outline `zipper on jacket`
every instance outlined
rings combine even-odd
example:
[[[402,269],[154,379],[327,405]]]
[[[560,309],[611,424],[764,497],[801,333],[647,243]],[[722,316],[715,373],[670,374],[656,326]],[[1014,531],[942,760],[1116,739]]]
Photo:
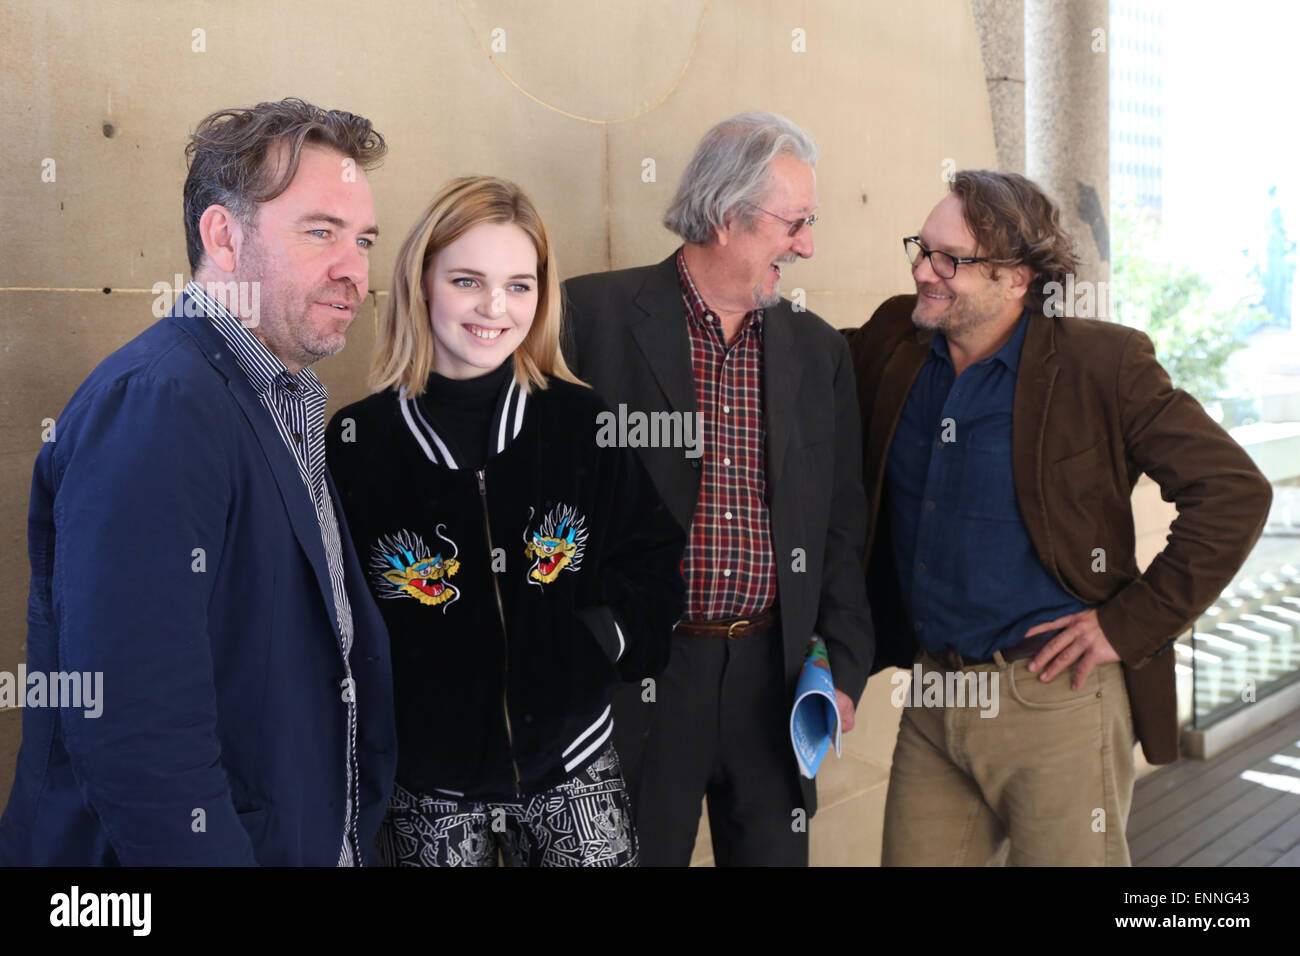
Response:
[[[521,776],[515,757],[511,724],[508,709],[508,681],[509,677],[508,640],[504,610],[497,576],[493,571],[493,584],[503,637],[503,711],[512,768],[514,775],[516,796],[521,795]],[[489,554],[494,552],[491,536],[489,515],[486,496],[485,469],[480,469],[476,473],[482,507]]]

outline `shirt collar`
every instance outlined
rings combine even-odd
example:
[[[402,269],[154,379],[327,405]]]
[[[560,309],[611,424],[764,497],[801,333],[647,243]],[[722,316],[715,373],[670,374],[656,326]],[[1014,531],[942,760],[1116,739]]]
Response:
[[[266,394],[277,384],[311,402],[328,398],[328,392],[324,385],[309,367],[301,369],[297,376],[291,376],[283,362],[270,351],[248,328],[195,281],[191,279],[184,291],[199,303],[235,357],[236,361],[257,394]]]
[[[715,312],[705,303],[690,275],[684,256],[684,245],[676,252],[676,262],[680,287],[687,306],[688,319],[699,327],[709,327],[706,316],[716,316]],[[756,309],[747,313],[742,320],[741,327],[742,332],[751,327],[757,335],[761,336],[764,313],[763,309]]]
[[[1012,335],[1002,347],[985,361],[999,360],[1010,372],[1017,373],[1019,360],[1026,333],[1030,310],[1026,308],[1023,312]],[[952,365],[951,356],[946,337],[942,332],[936,332],[931,339],[930,347],[932,352]]]

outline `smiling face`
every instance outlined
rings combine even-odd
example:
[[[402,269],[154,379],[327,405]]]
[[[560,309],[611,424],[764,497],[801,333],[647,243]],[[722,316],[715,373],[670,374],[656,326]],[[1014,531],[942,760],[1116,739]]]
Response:
[[[1014,270],[1003,266],[997,280],[989,278],[988,264],[979,263],[958,265],[953,278],[943,278],[936,274],[928,257],[922,257],[912,269],[918,297],[912,318],[915,325],[924,329],[941,331],[950,337],[990,321],[1006,319],[1008,315],[1019,316],[1022,306],[1021,299],[1007,297],[1015,278]],[[919,233],[922,245],[929,250],[946,252],[957,258],[982,256],[976,241],[963,216],[961,202],[957,195],[949,195],[935,207]]]
[[[425,274],[424,285],[435,341],[434,370],[448,379],[475,378],[499,367],[524,340],[533,322],[538,302],[538,258],[536,246],[526,232],[514,223],[478,223],[434,256]]]
[[[233,276],[236,281],[258,283],[258,315],[249,329],[293,372],[344,348],[346,333],[368,288],[369,250],[377,236],[372,195],[365,174],[354,163],[345,167],[345,156],[331,149],[308,145],[301,150],[299,167],[290,185],[279,197],[259,205],[253,233],[243,235]],[[287,160],[287,149],[281,145],[270,161],[281,163]]]
[[[814,256],[814,246],[811,227],[802,225],[792,238],[789,234],[790,226],[775,216],[791,221],[808,217],[816,210],[816,180],[813,168],[788,154],[779,154],[772,163],[768,191],[758,204],[765,212],[750,207],[746,212],[754,216],[753,229],[748,231],[739,217],[733,218],[720,240],[725,251],[726,283],[739,296],[752,301],[751,308],[768,308],[778,303],[782,264]]]

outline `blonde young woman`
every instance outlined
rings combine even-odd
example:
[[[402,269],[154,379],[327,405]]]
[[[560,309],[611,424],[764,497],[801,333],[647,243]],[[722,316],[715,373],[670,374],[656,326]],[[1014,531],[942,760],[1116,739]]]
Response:
[[[611,698],[621,680],[638,681],[662,669],[684,594],[678,566],[685,540],[631,449],[598,445],[598,417],[607,406],[568,371],[560,352],[559,286],[554,256],[538,210],[518,186],[500,179],[470,176],[447,184],[424,211],[398,251],[389,304],[380,321],[371,378],[375,394],[336,413],[327,432],[328,458],[350,530],[391,636],[398,735],[397,782],[379,842],[388,865],[496,865],[499,853],[508,865],[636,865],[637,845],[612,734]]]

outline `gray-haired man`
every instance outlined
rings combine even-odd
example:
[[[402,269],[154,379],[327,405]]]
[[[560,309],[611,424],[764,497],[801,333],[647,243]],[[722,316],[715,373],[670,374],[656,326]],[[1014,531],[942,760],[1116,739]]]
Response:
[[[689,589],[686,617],[675,630],[671,661],[656,686],[633,687],[615,703],[617,746],[623,757],[645,865],[686,865],[691,857],[703,797],[707,795],[715,861],[720,865],[807,864],[807,818],[816,809],[813,782],[799,777],[787,730],[794,686],[810,635],[825,639],[845,729],[850,729],[875,645],[859,564],[865,519],[854,374],[843,337],[813,313],[796,310],[778,294],[783,264],[813,256],[816,148],[808,134],[781,116],[757,112],[728,118],[707,132],[687,168],[664,223],[685,242],[658,265],[579,277],[565,282],[569,365],[617,410],[676,413],[702,425],[704,446],[639,447],[644,462],[677,521],[691,530],[682,568]]]

